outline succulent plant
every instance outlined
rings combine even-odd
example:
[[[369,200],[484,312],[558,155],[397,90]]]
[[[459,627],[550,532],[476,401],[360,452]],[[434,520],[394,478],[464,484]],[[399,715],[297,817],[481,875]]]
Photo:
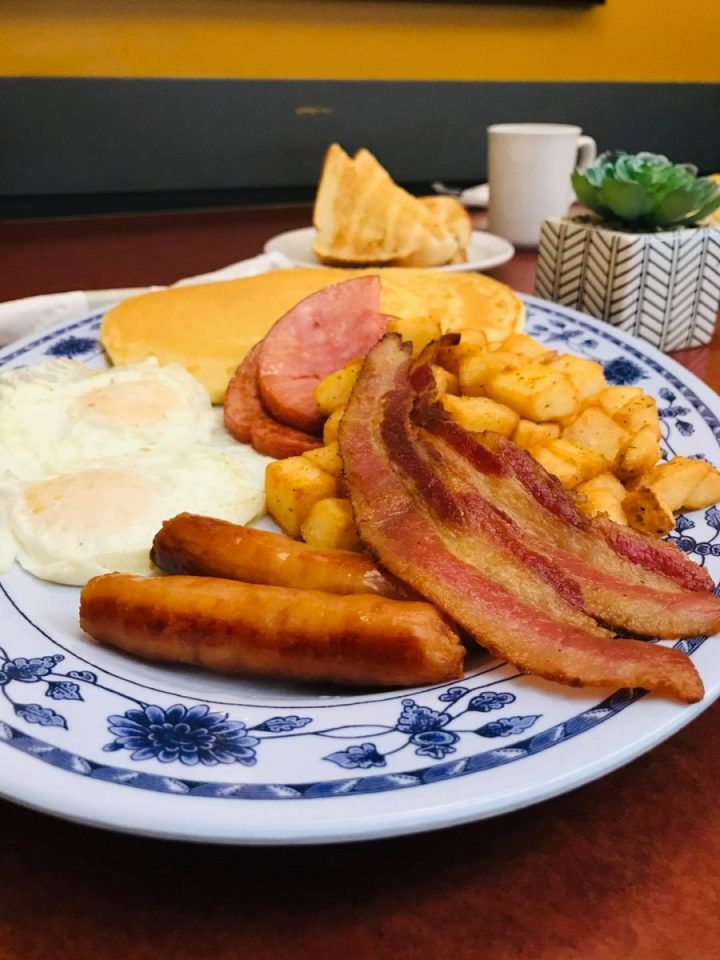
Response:
[[[720,206],[720,185],[707,178],[698,178],[696,169],[690,165],[674,164],[664,156],[645,152],[634,154],[616,151],[601,154],[588,168],[574,170],[572,184],[579,201],[609,223],[618,223],[624,229],[654,231],[697,224]]]

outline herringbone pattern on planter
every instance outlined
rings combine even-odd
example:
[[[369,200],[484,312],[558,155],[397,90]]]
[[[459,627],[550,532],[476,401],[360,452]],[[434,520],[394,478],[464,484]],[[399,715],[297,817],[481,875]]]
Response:
[[[632,333],[668,351],[707,343],[712,339],[720,296],[720,231],[711,229],[681,230],[657,234],[627,234],[559,218],[546,221],[541,234],[535,292],[540,296],[583,311]]]

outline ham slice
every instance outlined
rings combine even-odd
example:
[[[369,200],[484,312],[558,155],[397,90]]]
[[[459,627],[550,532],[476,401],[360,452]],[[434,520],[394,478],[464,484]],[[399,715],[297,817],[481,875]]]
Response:
[[[702,698],[703,686],[690,659],[679,651],[627,639],[615,639],[578,608],[571,584],[560,569],[557,584],[547,577],[532,548],[519,553],[517,528],[484,497],[468,498],[468,484],[453,476],[440,451],[424,442],[409,420],[415,395],[410,383],[410,358],[397,336],[387,336],[368,355],[341,423],[339,441],[353,507],[362,538],[386,568],[440,608],[485,647],[529,673],[570,684],[637,686],[669,693],[689,702]]]
[[[322,289],[301,301],[275,323],[264,339],[259,355],[258,379],[262,401],[269,412],[280,421],[308,433],[319,432],[323,417],[314,399],[314,391],[320,381],[352,360],[363,357],[387,330],[387,318],[380,313],[380,279],[376,274],[351,279]]]
[[[260,344],[256,344],[240,364],[228,385],[224,400],[224,423],[229,433],[239,442],[250,443],[253,422],[259,417],[266,415],[261,401],[257,384],[257,374]]]
[[[224,421],[229,433],[239,442],[250,443],[257,452],[275,458],[282,458],[299,455],[306,451],[321,446],[321,441],[315,437],[278,422],[269,415],[262,404],[257,382],[259,357],[261,344],[257,344],[239,366],[228,386],[224,406]]]
[[[713,633],[720,629],[720,601],[709,592],[714,587],[708,575],[670,544],[656,544],[609,521],[590,519],[581,515],[572,496],[527,453],[498,434],[469,434],[446,412],[438,400],[428,358],[423,358],[410,375],[418,393],[413,414],[416,423],[425,428],[427,441],[477,493],[494,503],[522,530],[525,547],[543,553],[559,569],[574,580],[581,591],[585,610],[614,627],[643,635],[666,638]],[[625,546],[620,551],[614,547],[620,540]]]

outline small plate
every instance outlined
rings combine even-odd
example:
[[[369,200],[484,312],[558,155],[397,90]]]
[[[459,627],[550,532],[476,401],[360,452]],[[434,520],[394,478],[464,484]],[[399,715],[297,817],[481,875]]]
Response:
[[[571,790],[632,760],[673,734],[710,706],[720,692],[720,638],[689,637],[674,644],[692,656],[707,689],[704,701],[688,706],[640,690],[574,689],[520,674],[510,665],[475,650],[468,658],[464,680],[424,688],[360,691],[216,675],[191,668],[149,663],[90,642],[78,625],[78,588],[41,582],[16,566],[0,578],[0,796],[81,822],[140,834],[218,843],[291,844],[349,841],[430,830],[505,813]],[[707,458],[720,465],[720,398],[684,368],[654,348],[602,322],[537,298],[527,297],[527,331],[552,348],[602,362],[610,384],[637,384],[658,400],[665,454]],[[101,368],[106,362],[98,341],[100,313],[18,342],[0,353],[0,369],[31,363],[50,357],[71,357]],[[718,581],[720,574],[720,509],[713,507],[680,517],[670,538]]]
[[[498,236],[486,232],[473,230],[467,252],[468,262],[428,268],[432,270],[444,272],[470,272],[487,270],[505,263],[513,257],[515,250],[510,242]],[[312,251],[312,242],[315,235],[315,228],[309,227],[284,232],[270,239],[264,246],[264,253],[280,253],[289,259],[295,266],[312,267],[322,266],[315,257]]]

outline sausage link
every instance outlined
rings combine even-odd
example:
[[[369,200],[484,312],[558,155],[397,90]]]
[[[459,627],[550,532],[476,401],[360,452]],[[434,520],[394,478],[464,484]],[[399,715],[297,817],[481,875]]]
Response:
[[[414,595],[391,575],[380,570],[368,556],[348,551],[316,548],[275,533],[259,530],[204,516],[183,513],[165,522],[154,538],[151,554],[152,561],[166,573],[217,577],[257,584],[323,591],[335,594],[375,594],[395,599],[407,599]]]
[[[464,649],[457,636],[431,604],[364,595],[344,596],[201,577],[144,578],[121,574],[111,574],[93,578],[81,592],[80,624],[97,642],[149,659],[196,665],[223,673],[247,674],[365,686],[399,686],[435,683],[461,678]]]

